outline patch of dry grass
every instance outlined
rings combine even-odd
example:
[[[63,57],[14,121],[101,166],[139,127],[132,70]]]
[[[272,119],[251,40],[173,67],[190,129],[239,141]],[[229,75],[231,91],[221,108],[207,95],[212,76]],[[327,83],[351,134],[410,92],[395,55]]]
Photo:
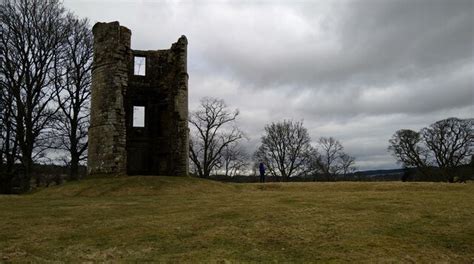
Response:
[[[93,261],[127,262],[132,261],[210,262],[230,261],[235,262],[273,261],[284,262],[457,262],[473,263],[474,257],[474,184],[414,183],[286,183],[256,184],[227,184],[185,177],[119,177],[111,179],[92,179],[42,190],[33,194],[18,196],[0,196],[0,261],[31,261],[35,262],[52,261],[76,262]]]

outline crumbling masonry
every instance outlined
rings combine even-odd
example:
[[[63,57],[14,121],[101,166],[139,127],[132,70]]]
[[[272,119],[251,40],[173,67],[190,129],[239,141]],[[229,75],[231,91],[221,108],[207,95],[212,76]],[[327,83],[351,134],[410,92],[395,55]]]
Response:
[[[187,38],[183,36],[167,50],[140,51],[130,49],[131,31],[117,22],[97,23],[93,26],[94,43],[94,57],[92,75],[91,121],[89,130],[88,173],[93,174],[188,175],[188,153],[189,149],[188,112]]]

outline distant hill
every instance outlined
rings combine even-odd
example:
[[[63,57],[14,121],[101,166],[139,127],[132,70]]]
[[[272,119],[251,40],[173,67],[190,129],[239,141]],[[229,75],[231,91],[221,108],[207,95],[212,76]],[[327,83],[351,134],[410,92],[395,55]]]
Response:
[[[338,175],[336,179],[338,181],[401,181],[404,176],[407,181],[446,181],[445,175],[437,168],[433,167],[431,170],[432,174],[428,176],[421,174],[416,168],[404,169],[396,169],[376,170],[358,171],[352,174],[345,175]],[[259,182],[259,176],[241,176],[227,177],[223,175],[211,175],[210,179],[227,182],[236,182],[240,183],[251,182]],[[474,167],[467,165],[463,165],[454,170],[455,177],[461,177],[467,180],[474,179]],[[291,182],[301,182],[324,181],[324,177],[318,175],[314,176],[300,176],[292,177],[288,180]],[[266,181],[271,182],[281,182],[281,177],[266,176]]]
[[[364,175],[371,176],[376,175],[374,176],[379,175],[396,174],[403,173],[404,169],[384,169],[380,170],[373,170],[359,171],[355,173],[360,173]]]
[[[383,181],[384,180],[400,180],[404,173],[404,169],[388,169],[386,170],[375,170],[359,171],[349,176],[351,176],[356,179],[361,180],[379,180]]]

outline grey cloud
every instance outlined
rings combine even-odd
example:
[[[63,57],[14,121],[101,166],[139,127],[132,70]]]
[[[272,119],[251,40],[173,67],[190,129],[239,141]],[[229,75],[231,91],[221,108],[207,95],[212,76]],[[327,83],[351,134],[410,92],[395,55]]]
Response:
[[[455,67],[453,73],[448,69],[434,73],[433,76],[425,77],[418,79],[406,81],[399,80],[393,83],[380,86],[374,85],[370,83],[364,87],[354,86],[351,84],[347,85],[345,91],[333,91],[325,89],[315,89],[302,92],[302,97],[304,98],[296,108],[302,112],[312,112],[319,116],[326,115],[349,116],[361,114],[370,114],[377,115],[397,113],[421,114],[446,109],[456,108],[468,106],[472,106],[474,93],[473,87],[474,67],[474,63],[461,67]]]
[[[264,87],[286,82],[293,83],[343,83],[347,81],[356,82],[387,82],[411,68],[418,74],[422,74],[425,69],[441,64],[472,57],[474,17],[472,15],[472,2],[464,1],[419,1],[414,3],[403,1],[359,1],[335,10],[336,13],[319,14],[324,17],[319,20],[303,16],[293,30],[303,32],[299,34],[293,33],[291,29],[282,33],[277,30],[280,20],[274,21],[276,15],[291,17],[301,15],[298,10],[289,8],[279,12],[263,12],[259,13],[261,19],[254,22],[256,30],[246,30],[248,26],[230,28],[214,40],[207,56],[219,68],[226,65],[242,78]],[[308,3],[303,7],[318,14],[316,8],[321,6]],[[338,17],[325,24],[320,20],[328,20],[327,16]],[[230,17],[221,27],[226,28],[232,21]],[[228,47],[224,51],[213,47]],[[268,25],[267,20],[277,23]],[[234,38],[235,33],[243,38]]]

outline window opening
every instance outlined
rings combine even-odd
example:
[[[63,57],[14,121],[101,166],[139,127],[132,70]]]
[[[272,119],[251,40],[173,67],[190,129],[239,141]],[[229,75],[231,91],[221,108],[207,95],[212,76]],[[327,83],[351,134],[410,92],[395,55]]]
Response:
[[[145,76],[146,72],[146,57],[136,56],[134,56],[134,75],[143,76]]]
[[[133,127],[145,127],[145,106],[133,106]]]

